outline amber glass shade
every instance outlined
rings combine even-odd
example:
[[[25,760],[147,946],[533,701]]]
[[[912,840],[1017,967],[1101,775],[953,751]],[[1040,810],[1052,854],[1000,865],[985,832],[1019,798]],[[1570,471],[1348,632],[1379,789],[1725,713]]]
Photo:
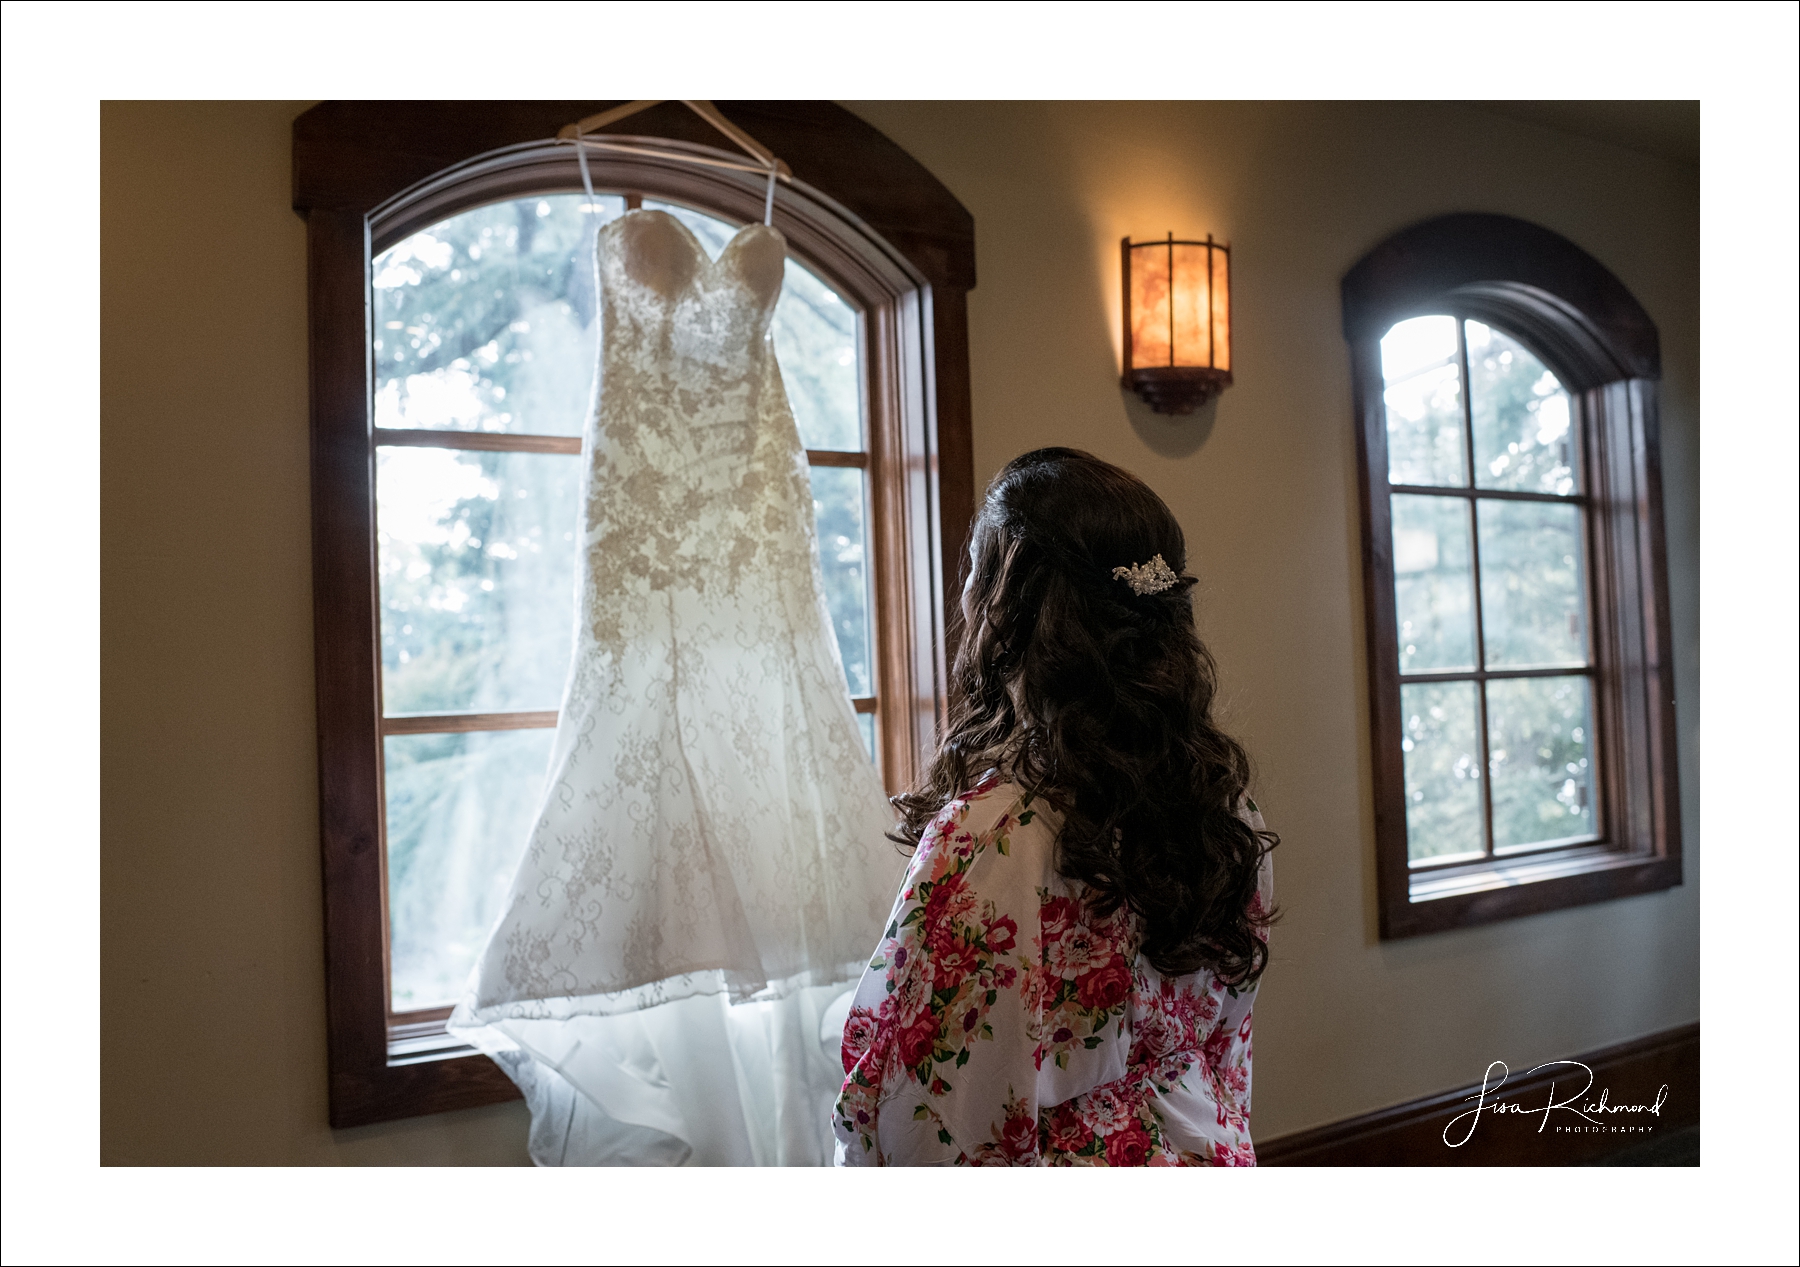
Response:
[[[1211,277],[1209,292],[1211,311],[1211,367],[1228,373],[1231,368],[1231,341],[1229,266],[1229,252],[1222,247],[1208,251]]]
[[[1140,243],[1122,240],[1124,307],[1124,385],[1137,391],[1159,412],[1186,413],[1211,398],[1231,382],[1229,248],[1213,242],[1177,241],[1170,234],[1165,240]]]
[[[1163,366],[1172,364],[1173,333],[1170,320],[1170,289],[1171,257],[1158,243],[1154,249],[1133,251],[1128,248],[1125,254],[1127,273],[1127,317],[1126,370],[1136,365]]]

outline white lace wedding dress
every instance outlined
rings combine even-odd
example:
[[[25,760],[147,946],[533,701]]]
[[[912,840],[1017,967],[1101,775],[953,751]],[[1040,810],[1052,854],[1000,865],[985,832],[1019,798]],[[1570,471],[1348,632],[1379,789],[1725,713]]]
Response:
[[[544,796],[506,905],[448,1027],[497,1059],[523,1090],[532,1110],[531,1155],[541,1164],[829,1164],[831,1105],[843,1080],[834,1015],[878,940],[904,861],[882,835],[893,821],[851,709],[819,578],[808,469],[767,331],[784,273],[784,239],[772,227],[748,226],[711,263],[690,231],[666,213],[640,210],[604,226],[597,241],[602,307],[601,392],[588,430],[584,544],[576,645]]]

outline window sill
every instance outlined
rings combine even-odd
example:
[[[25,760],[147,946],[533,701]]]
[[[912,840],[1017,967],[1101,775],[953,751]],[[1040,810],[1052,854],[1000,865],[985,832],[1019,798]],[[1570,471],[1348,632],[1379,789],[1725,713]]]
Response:
[[[1486,860],[1464,866],[1439,868],[1411,875],[1406,907],[1384,912],[1382,938],[1391,939],[1443,931],[1675,887],[1681,883],[1680,860],[1642,851],[1623,851],[1597,842],[1559,850]]]
[[[1418,867],[1409,876],[1409,901],[1416,903],[1523,884],[1641,861],[1590,837],[1524,854],[1498,854],[1454,866]]]
[[[437,1009],[424,1015],[429,1018],[406,1022],[390,1021],[388,1028],[387,1063],[390,1067],[479,1054],[474,1047],[446,1032],[445,1025],[450,1009]]]

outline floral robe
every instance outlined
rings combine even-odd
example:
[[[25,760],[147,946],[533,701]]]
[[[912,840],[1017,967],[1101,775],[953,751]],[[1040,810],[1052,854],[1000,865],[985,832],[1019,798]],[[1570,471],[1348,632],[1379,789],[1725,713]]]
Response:
[[[839,1165],[1254,1165],[1249,1128],[1253,986],[1233,990],[1205,971],[1166,979],[1139,953],[1140,923],[1127,907],[1101,918],[1088,899],[1086,886],[1058,876],[1052,859],[1060,815],[1028,792],[993,776],[945,808],[927,830],[911,862],[890,922],[853,999],[841,1048],[847,1077],[833,1116]],[[1251,914],[1269,908],[1271,876],[1266,856]],[[1249,802],[1247,818],[1260,831],[1261,816]]]

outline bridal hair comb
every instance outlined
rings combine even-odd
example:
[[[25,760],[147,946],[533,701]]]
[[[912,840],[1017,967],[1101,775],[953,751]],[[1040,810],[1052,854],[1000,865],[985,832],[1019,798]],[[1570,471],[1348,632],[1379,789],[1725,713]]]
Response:
[[[1147,563],[1116,567],[1111,571],[1114,578],[1124,580],[1135,594],[1141,596],[1158,594],[1176,585],[1179,578],[1158,553]]]

